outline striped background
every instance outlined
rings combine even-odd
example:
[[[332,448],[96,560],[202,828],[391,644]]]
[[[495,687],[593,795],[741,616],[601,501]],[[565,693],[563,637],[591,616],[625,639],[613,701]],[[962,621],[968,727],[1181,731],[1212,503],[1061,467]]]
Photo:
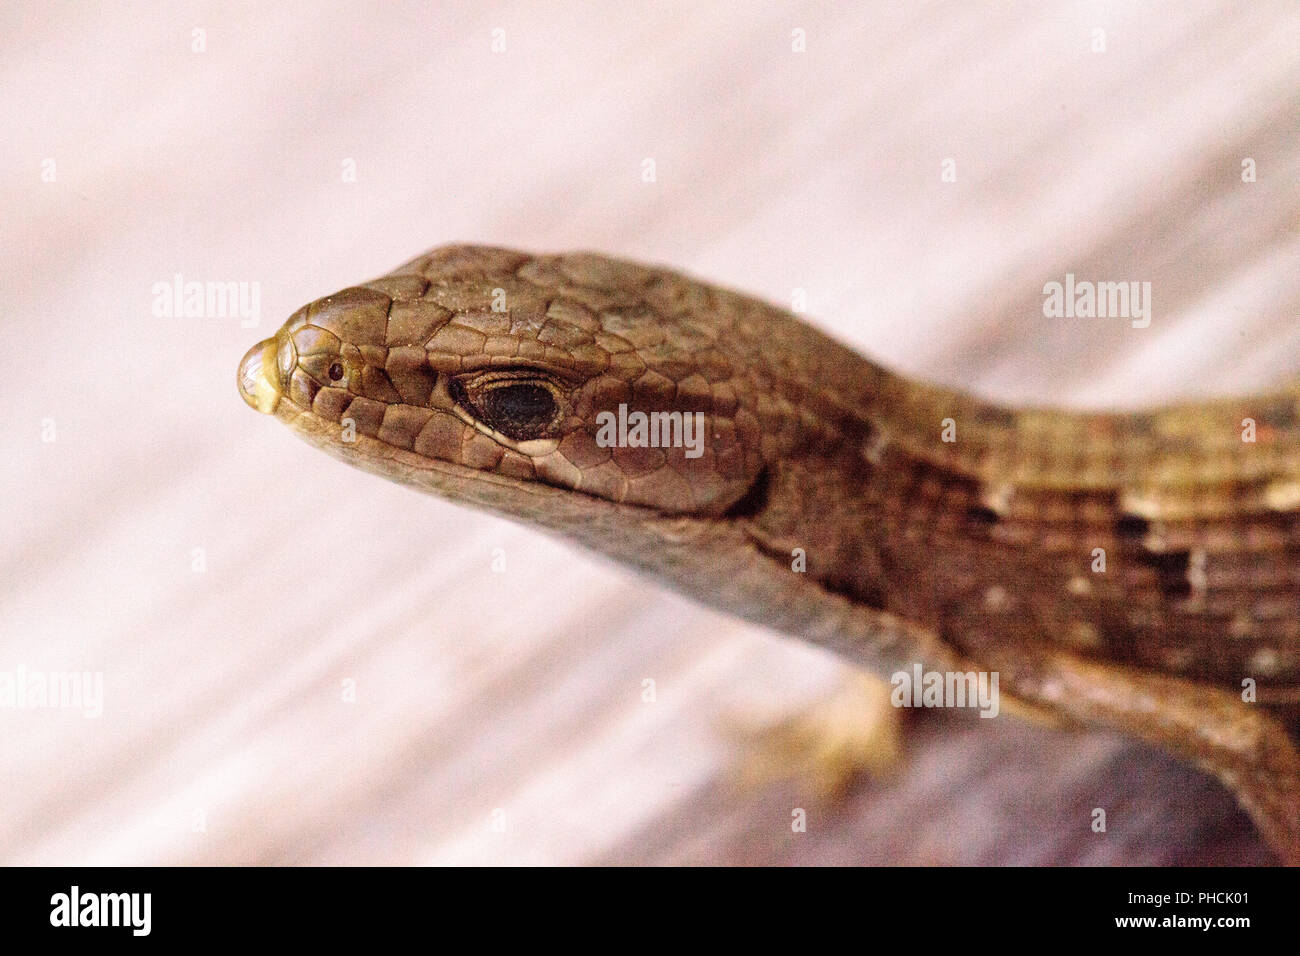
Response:
[[[771,724],[801,713],[870,713],[846,668],[819,652],[718,615],[527,530],[386,485],[324,458],[239,402],[233,374],[242,352],[301,304],[450,240],[546,250],[587,248],[671,264],[786,304],[803,288],[811,317],[838,336],[897,368],[1009,400],[1112,406],[1262,387],[1296,372],[1300,334],[1300,8],[1289,2],[899,4],[368,4],[323,13],[310,5],[182,3],[4,7],[0,12],[0,179],[4,408],[0,426],[0,669],[103,671],[105,713],[0,708],[0,861],[10,863],[1175,863],[1271,861],[1228,794],[1206,777],[1112,735],[946,716],[920,721],[892,778],[860,781],[838,800],[819,799],[808,775],[758,783],[745,773]],[[1041,287],[1066,275],[1153,283],[1154,322],[1142,331],[1115,320],[1044,320]],[[174,277],[259,282],[261,322],[154,317],[151,289]],[[1108,833],[1089,832],[1091,808],[1107,809]],[[808,833],[790,832],[794,807],[808,811]],[[1241,182],[1243,158],[1255,159],[1258,181]]]

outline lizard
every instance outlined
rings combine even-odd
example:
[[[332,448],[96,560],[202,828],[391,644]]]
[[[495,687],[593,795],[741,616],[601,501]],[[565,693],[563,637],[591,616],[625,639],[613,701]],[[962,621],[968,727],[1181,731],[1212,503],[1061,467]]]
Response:
[[[821,646],[873,672],[996,673],[1011,702],[1064,723],[1109,728],[1162,748],[1222,780],[1284,863],[1300,864],[1300,759],[1294,738],[1300,687],[1300,386],[1128,412],[1003,406],[954,388],[917,381],[867,359],[786,310],[675,271],[587,252],[545,255],[479,245],[444,245],[388,273],[310,302],[243,357],[236,378],[243,400],[337,459],[393,481],[532,525],[657,579],[702,603]],[[638,411],[652,424],[650,437],[625,426]],[[679,424],[703,426],[695,443]]]

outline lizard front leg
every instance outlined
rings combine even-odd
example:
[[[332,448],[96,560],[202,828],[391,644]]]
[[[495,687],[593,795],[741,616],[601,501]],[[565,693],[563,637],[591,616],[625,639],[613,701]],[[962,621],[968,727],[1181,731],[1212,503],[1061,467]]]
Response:
[[[1018,697],[1084,723],[1111,728],[1173,752],[1215,776],[1232,792],[1254,822],[1263,837],[1287,865],[1300,865],[1300,757],[1281,720],[1261,704],[1249,703],[1231,692],[1130,668],[1097,664],[1068,653],[1051,650],[1027,652],[1022,646],[1013,655],[993,653],[982,660],[982,666],[999,671],[1001,686]]]

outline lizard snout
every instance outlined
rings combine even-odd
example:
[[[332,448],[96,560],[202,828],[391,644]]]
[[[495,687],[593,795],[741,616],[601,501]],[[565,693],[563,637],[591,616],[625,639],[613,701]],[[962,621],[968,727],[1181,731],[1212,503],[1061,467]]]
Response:
[[[240,394],[249,406],[262,413],[272,414],[282,394],[284,377],[296,363],[293,344],[289,337],[278,335],[258,342],[244,356],[238,368],[237,381]]]

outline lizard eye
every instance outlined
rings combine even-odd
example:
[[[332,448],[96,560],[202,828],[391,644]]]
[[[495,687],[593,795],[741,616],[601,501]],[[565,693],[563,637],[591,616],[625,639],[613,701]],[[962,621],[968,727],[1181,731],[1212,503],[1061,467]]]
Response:
[[[544,380],[507,378],[493,381],[477,382],[467,385],[459,381],[448,383],[453,400],[489,428],[513,440],[525,441],[546,436],[559,416],[560,406],[552,385]]]

